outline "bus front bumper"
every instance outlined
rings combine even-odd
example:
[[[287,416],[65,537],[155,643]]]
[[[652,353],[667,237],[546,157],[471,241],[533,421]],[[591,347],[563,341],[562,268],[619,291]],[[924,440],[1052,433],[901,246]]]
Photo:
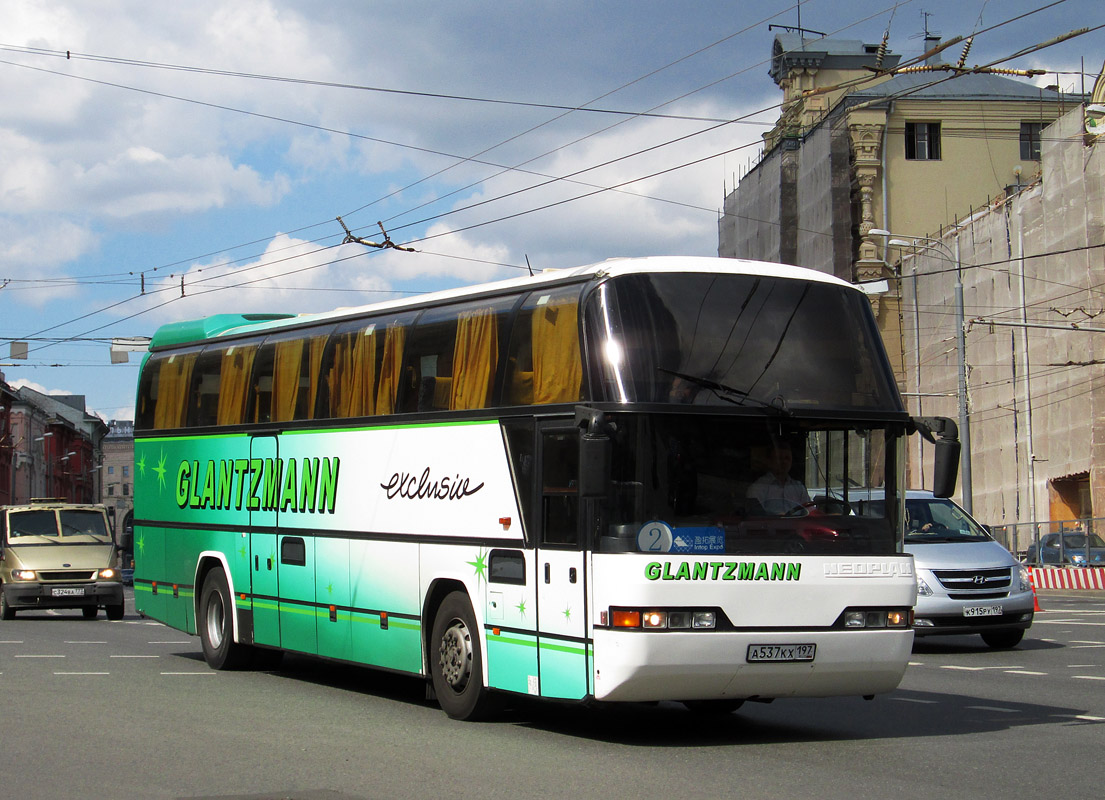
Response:
[[[859,696],[890,692],[899,685],[909,661],[914,635],[910,629],[762,632],[680,632],[620,631],[605,629],[594,632],[594,691],[596,700],[636,702],[668,700],[731,699],[795,697]],[[751,647],[760,652],[792,653],[792,645],[812,645],[816,647],[811,661],[749,661]],[[775,645],[780,648],[760,648]]]

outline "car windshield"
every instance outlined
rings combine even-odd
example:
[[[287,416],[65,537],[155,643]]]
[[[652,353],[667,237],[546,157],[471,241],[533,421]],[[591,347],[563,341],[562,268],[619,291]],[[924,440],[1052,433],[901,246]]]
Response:
[[[109,536],[102,513],[92,510],[65,510],[58,512],[54,510],[41,509],[37,510],[14,512],[9,515],[9,537],[14,538],[32,536],[55,538],[77,536],[90,536],[106,540]]]
[[[947,543],[990,540],[990,536],[955,503],[947,499],[931,498],[906,498],[906,542],[914,544],[927,543]]]

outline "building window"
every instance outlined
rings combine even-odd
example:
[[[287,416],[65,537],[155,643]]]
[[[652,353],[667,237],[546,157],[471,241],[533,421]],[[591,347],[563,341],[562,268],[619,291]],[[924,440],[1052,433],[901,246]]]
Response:
[[[109,475],[113,475],[114,473],[114,466],[108,466],[107,471]]]
[[[129,477],[129,466],[125,465],[123,466],[122,467],[122,473],[123,477]]]
[[[918,123],[906,122],[905,127],[905,155],[907,160],[937,160],[941,159],[940,136],[940,123]]]
[[[107,488],[107,492],[108,496],[114,496],[115,492],[115,486],[113,485],[108,485]]]
[[[1021,122],[1020,127],[1020,159],[1025,160],[1041,160],[1041,139],[1044,123],[1036,122]]]
[[[125,496],[129,496],[130,492],[129,491],[130,486],[126,483],[122,484],[123,491],[123,495]]]

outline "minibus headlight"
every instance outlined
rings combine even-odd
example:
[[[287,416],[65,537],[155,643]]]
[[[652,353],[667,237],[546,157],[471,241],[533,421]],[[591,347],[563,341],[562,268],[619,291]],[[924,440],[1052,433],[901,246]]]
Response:
[[[99,570],[98,575],[100,579],[106,580],[110,580],[115,579],[117,575],[116,570],[110,568]]]
[[[34,570],[13,570],[12,575],[13,580],[20,581],[34,581],[36,578],[36,574]]]

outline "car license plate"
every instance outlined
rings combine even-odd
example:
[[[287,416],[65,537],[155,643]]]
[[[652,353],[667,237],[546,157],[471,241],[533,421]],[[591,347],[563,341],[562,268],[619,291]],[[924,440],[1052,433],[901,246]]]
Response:
[[[85,596],[85,589],[82,587],[62,587],[60,588],[53,588],[51,591],[52,596],[56,597],[63,596]]]
[[[746,660],[750,662],[807,662],[815,659],[816,645],[812,644],[748,645]]]
[[[1000,605],[992,605],[994,606],[966,607],[963,610],[963,616],[968,617],[1002,616],[1004,608]]]

